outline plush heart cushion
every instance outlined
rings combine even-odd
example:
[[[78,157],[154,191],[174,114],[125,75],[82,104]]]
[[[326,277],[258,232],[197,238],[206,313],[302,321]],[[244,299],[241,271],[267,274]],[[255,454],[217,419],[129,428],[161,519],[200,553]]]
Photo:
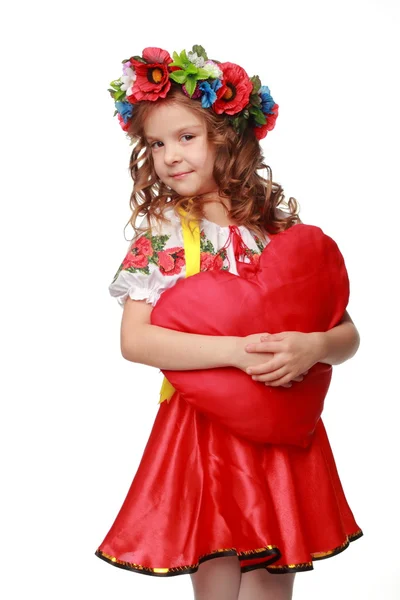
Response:
[[[329,330],[341,321],[349,300],[349,282],[344,260],[335,242],[317,226],[299,224],[274,236],[261,253],[257,266],[237,261],[239,277],[226,271],[212,271],[202,272],[182,280],[162,294],[151,314],[152,324],[184,332],[218,336],[246,336],[253,333],[291,331],[308,332]],[[322,412],[332,373],[331,365],[316,363],[302,382],[294,383],[291,388],[265,386],[241,370],[232,367],[187,371],[163,370],[164,375],[189,403],[236,434],[254,442],[293,445],[307,447]]]

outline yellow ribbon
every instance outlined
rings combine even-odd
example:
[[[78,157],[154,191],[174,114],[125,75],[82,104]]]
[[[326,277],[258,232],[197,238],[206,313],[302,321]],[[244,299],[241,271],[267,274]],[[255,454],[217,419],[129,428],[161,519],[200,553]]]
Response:
[[[183,218],[181,218],[181,222],[183,235],[184,249],[186,268],[185,278],[200,272],[200,229],[198,223],[192,220],[188,225]],[[161,387],[159,405],[165,400],[169,403],[170,400],[175,391],[175,389],[165,376]],[[182,216],[186,215],[188,212],[181,208],[178,210]],[[193,233],[192,232],[190,227],[192,227]]]

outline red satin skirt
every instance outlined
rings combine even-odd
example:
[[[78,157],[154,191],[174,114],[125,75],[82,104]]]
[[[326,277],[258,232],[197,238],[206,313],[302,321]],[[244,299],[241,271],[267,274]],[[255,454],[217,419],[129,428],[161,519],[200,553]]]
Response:
[[[319,420],[311,445],[307,448],[256,444],[240,438],[202,415],[188,404],[175,392],[170,402],[163,402],[160,406],[141,461],[125,500],[110,530],[96,552],[97,556],[113,565],[136,572],[156,576],[172,576],[196,572],[201,562],[223,556],[237,555],[243,572],[263,567],[273,574],[313,570],[313,561],[333,556],[346,549],[350,543],[363,535],[346,500],[323,422]]]

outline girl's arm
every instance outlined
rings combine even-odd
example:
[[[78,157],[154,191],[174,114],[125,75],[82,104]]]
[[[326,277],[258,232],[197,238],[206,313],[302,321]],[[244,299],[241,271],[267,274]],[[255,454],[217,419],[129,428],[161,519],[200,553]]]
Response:
[[[357,351],[360,341],[359,335],[349,315],[346,311],[340,324],[326,332],[319,332],[305,333],[292,331],[269,335],[265,339],[261,336],[259,343],[251,343],[245,348],[249,353],[256,352],[266,352],[274,354],[274,358],[266,363],[261,361],[258,366],[247,369],[247,373],[252,375],[253,379],[274,386],[285,385],[310,369],[314,364],[321,362],[333,365],[342,363],[352,357]]]
[[[312,334],[316,348],[317,354],[319,358],[317,362],[333,365],[338,365],[353,357],[359,348],[360,342],[360,336],[349,314],[346,310],[340,324],[326,332],[316,332]]]
[[[150,319],[151,312],[153,307],[144,300],[132,300],[128,297],[125,303],[121,326],[121,353],[126,360],[168,370],[193,370],[232,366],[245,371],[247,367],[256,365],[263,361],[268,361],[268,355],[261,353],[248,354],[245,350],[245,344],[258,341],[263,332],[244,337],[228,336],[213,336],[185,333],[157,326],[151,324]]]
[[[360,338],[359,333],[352,320],[348,312],[346,311],[341,323],[327,332],[314,332],[316,343],[319,348],[319,353],[320,357],[318,362],[334,365],[341,364],[354,356],[358,349],[360,344]]]

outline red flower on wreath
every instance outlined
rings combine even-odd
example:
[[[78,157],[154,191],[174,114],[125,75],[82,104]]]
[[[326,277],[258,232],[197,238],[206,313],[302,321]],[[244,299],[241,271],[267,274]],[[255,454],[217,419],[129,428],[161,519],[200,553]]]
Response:
[[[185,265],[184,250],[182,247],[173,247],[166,250],[157,252],[159,265],[159,269],[162,274],[168,276],[178,274],[181,272],[183,266]]]
[[[123,131],[127,132],[130,124],[130,120],[129,119],[127,123],[125,123],[121,114],[117,113],[117,117],[120,125],[123,130]]]
[[[218,64],[223,73],[222,86],[216,91],[217,98],[212,107],[217,114],[226,113],[230,115],[236,114],[245,108],[249,102],[250,95],[253,89],[253,85],[244,69],[238,65],[228,62]]]
[[[129,267],[138,268],[145,268],[149,262],[148,257],[153,256],[154,252],[152,245],[149,239],[143,236],[137,239],[132,245],[122,264],[122,269],[128,269]]]
[[[168,52],[159,48],[150,47],[143,49],[143,58],[147,63],[143,63],[133,58],[129,60],[137,76],[132,88],[132,94],[126,99],[130,102],[133,103],[143,100],[155,101],[159,98],[165,98],[171,86],[171,82],[169,76],[168,64],[173,62]]]
[[[279,105],[274,104],[273,109],[273,114],[265,114],[266,119],[266,123],[261,126],[255,126],[254,129],[255,135],[258,140],[263,139],[267,135],[268,131],[270,131],[275,127],[275,123],[278,116]]]

